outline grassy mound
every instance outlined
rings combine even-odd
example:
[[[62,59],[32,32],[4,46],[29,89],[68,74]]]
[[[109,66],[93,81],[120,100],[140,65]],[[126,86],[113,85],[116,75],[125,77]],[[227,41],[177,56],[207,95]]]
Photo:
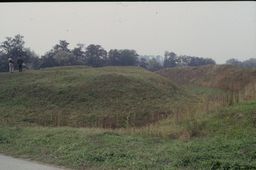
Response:
[[[108,67],[100,68],[78,67],[61,67],[57,68],[46,69],[35,71],[29,71],[22,73],[0,73],[0,118],[3,124],[36,124],[48,126],[71,126],[78,127],[89,126],[111,128],[133,126],[141,126],[156,121],[169,115],[178,102],[186,98],[185,93],[167,79],[159,75],[137,67]]]
[[[256,101],[234,103],[230,106],[224,106],[209,108],[214,103],[200,102],[195,99],[191,100],[191,96],[176,86],[169,80],[157,74],[135,67],[109,67],[99,68],[77,67],[60,67],[36,71],[11,74],[6,73],[0,74],[0,153],[31,159],[63,166],[75,169],[215,169],[256,169]],[[216,104],[220,103],[220,96],[224,91],[205,86],[204,88],[198,86],[186,89],[195,96],[210,96],[216,98]],[[77,127],[86,126],[105,127],[101,128],[44,127],[37,126],[38,124],[48,126],[72,126]],[[207,76],[193,79],[190,84],[207,81]],[[253,81],[252,76],[254,72],[250,70],[242,70],[249,73],[248,80]],[[224,66],[220,66],[223,70],[216,76],[231,68]],[[197,69],[210,68],[214,72],[215,66],[208,66]],[[214,74],[209,71],[206,75],[213,75],[208,81],[212,81]],[[105,129],[109,127],[129,127],[117,129]],[[147,126],[141,126],[151,122],[156,122]]]
[[[206,65],[208,66],[194,67],[189,67],[169,68],[158,71],[157,73],[163,76],[168,78],[178,84],[190,84],[197,85],[205,87],[217,88],[237,93],[238,98],[249,99],[256,99],[256,69],[247,69],[229,65]]]

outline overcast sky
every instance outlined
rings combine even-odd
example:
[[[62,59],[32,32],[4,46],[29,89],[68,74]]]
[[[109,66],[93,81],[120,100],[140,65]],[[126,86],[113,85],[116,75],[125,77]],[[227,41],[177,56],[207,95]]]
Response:
[[[98,44],[107,50],[112,49],[135,49],[139,55],[164,55],[165,50],[172,51],[179,55],[189,55],[212,58],[218,63],[223,63],[230,58],[236,58],[242,60],[254,57],[256,59],[256,2],[251,1],[243,2],[238,2],[62,2],[48,3],[44,2],[16,3],[0,3],[0,42],[4,41],[7,36],[13,36],[17,34],[23,35],[26,43],[25,46],[30,48],[40,55],[51,49],[60,40],[65,40],[69,42],[72,49],[77,43],[92,44]]]

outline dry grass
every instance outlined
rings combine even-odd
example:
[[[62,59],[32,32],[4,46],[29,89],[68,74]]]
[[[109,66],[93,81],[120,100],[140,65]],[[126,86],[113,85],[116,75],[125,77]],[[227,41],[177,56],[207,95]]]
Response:
[[[229,65],[206,65],[208,66],[194,67],[190,67],[170,68],[161,70],[157,72],[159,74],[163,76],[168,78],[174,82],[178,84],[184,84],[186,85],[191,84],[199,86],[206,87],[217,88],[222,89],[231,93],[230,98],[234,98],[234,100],[240,101],[247,100],[251,100],[256,98],[256,69],[247,69]]]

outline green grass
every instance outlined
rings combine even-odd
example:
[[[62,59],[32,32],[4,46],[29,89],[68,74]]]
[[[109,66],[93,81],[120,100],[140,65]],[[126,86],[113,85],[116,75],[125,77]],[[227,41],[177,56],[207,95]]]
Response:
[[[111,130],[96,128],[76,128],[64,127],[58,128],[36,127],[10,127],[2,126],[0,129],[0,153],[10,154],[18,157],[29,158],[40,161],[54,164],[76,169],[170,169],[256,169],[256,101],[252,101],[239,104],[221,109],[215,112],[205,113],[203,117],[198,117],[197,121],[191,124],[182,121],[179,126],[188,130],[192,130],[206,134],[205,136],[193,137],[188,140],[176,140],[168,138],[154,137],[137,133],[129,133],[126,131]]]
[[[170,81],[156,74],[137,67],[106,67],[100,68],[78,67],[63,67],[58,68],[45,69],[37,71],[29,71],[22,73],[9,74],[5,73],[0,73],[0,115],[1,123],[17,125],[15,124],[21,124],[30,125],[37,124],[45,126],[62,126],[85,127],[105,127],[112,128],[134,126],[142,126],[150,122],[159,121],[154,117],[161,113],[170,114],[178,102],[189,100],[184,91],[176,86]]]
[[[135,67],[113,67],[93,68],[78,66],[80,67],[59,67],[13,74],[0,73],[0,153],[44,162],[79,170],[86,169],[194,169],[256,169],[256,100],[239,103],[233,103],[229,107],[226,101],[226,91],[214,88],[183,85],[178,87],[171,81],[157,74]]]
[[[225,91],[221,89],[217,88],[201,87],[193,85],[184,85],[183,87],[189,92],[194,94],[196,95],[203,96],[201,95],[208,96],[216,96],[225,94]]]

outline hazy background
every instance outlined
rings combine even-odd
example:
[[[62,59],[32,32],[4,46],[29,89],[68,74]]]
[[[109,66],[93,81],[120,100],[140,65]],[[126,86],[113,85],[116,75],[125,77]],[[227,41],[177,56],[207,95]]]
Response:
[[[40,55],[51,49],[60,40],[65,40],[71,44],[70,47],[74,47],[78,43],[82,43],[89,44],[93,43],[102,45],[107,50],[116,48],[119,49],[135,49],[141,55],[163,55],[166,50],[175,52],[179,55],[183,54],[202,57],[211,57],[218,63],[223,63],[230,58],[236,58],[240,60],[244,60],[256,56],[256,3],[252,1],[248,2],[75,2],[45,3],[41,2],[33,3],[0,3],[0,42],[4,41],[6,36],[13,36],[19,33],[24,36],[26,47],[29,47]]]

